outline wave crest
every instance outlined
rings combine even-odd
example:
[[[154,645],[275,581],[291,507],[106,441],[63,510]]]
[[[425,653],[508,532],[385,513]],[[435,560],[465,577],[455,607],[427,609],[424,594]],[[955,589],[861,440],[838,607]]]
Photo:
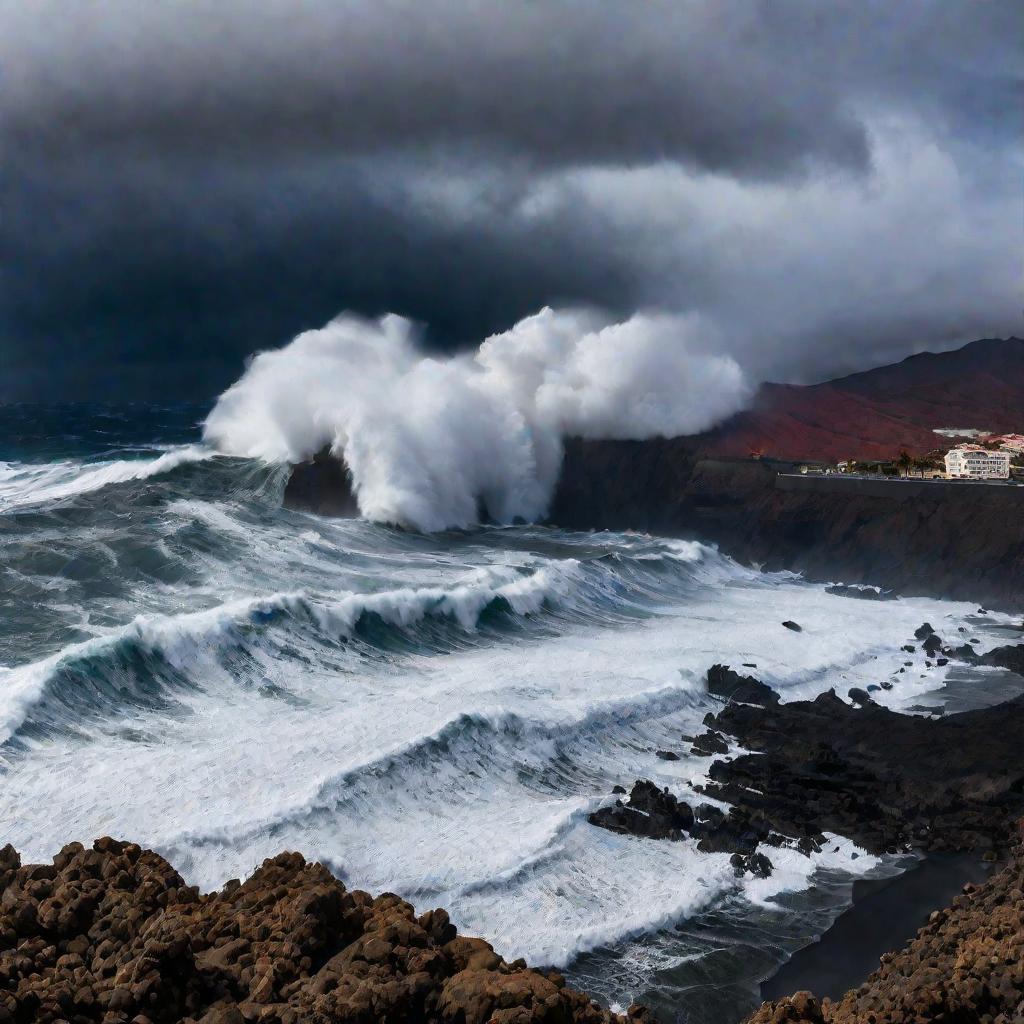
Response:
[[[198,444],[174,448],[153,459],[117,460],[92,464],[70,461],[42,464],[0,463],[0,512],[47,503],[54,503],[115,484],[155,477],[172,471],[184,465],[207,461],[218,454],[215,450]]]

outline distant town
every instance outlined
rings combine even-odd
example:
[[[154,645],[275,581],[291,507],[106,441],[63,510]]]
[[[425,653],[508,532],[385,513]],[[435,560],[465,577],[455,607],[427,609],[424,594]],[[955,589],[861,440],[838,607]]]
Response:
[[[897,478],[947,480],[1024,482],[1024,435],[1011,433],[998,435],[972,428],[941,428],[934,431],[939,436],[950,439],[970,438],[951,447],[940,446],[922,456],[913,455],[903,450],[891,461],[852,458],[834,463],[818,461],[802,461],[793,468],[801,474],[837,474]]]

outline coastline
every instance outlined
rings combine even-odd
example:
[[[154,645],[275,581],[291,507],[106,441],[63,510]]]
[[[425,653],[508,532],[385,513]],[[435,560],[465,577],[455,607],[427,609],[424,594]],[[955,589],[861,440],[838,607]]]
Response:
[[[779,969],[760,985],[761,1000],[777,1000],[797,991],[810,990],[820,997],[841,998],[847,990],[855,988],[876,969],[883,955],[901,947],[911,940],[933,912],[949,905],[967,884],[981,885],[989,878],[993,866],[977,853],[932,853],[899,874],[877,879],[858,879],[853,882],[850,905],[818,939],[796,951]]]
[[[882,954],[878,968],[834,1000],[803,990],[781,998],[767,1000],[745,1024],[872,1024],[879,1021],[908,1022],[948,1020],[990,1021],[994,1024],[1015,1024],[1024,1014],[1024,855],[1024,821],[1018,825],[1017,840],[1005,861],[981,884],[970,882],[946,904],[933,911],[914,937],[900,947]]]
[[[951,483],[946,485],[785,476],[783,464],[748,458],[707,457],[700,452],[700,438],[659,438],[643,441],[591,441],[569,437],[547,518],[549,524],[576,530],[634,530],[713,543],[742,564],[801,573],[808,581],[877,586],[903,595],[964,600],[991,605],[1009,613],[1024,612],[1024,531],[1008,528],[1024,514],[1024,488]],[[293,467],[282,498],[288,508],[332,516],[353,516],[359,512],[344,462],[324,449],[310,460]]]
[[[105,1024],[247,1024],[296,1024],[315,1010],[321,1021],[385,1021],[397,1005],[427,1021],[472,1024],[549,1024],[625,1024],[626,1020],[724,1021],[725,1007],[757,1003],[728,955],[705,966],[719,977],[720,992],[708,987],[700,1005],[686,1006],[685,984],[650,1010],[634,1005],[625,1017],[601,1008],[584,993],[588,986],[575,969],[569,986],[561,973],[503,961],[485,940],[457,937],[443,909],[417,915],[408,903],[387,893],[376,898],[348,889],[323,866],[307,864],[299,854],[284,853],[266,862],[247,883],[229,882],[220,892],[202,896],[156,854],[105,838],[88,851],[73,843],[47,865],[22,868],[10,846],[0,854],[0,946],[18,952],[0,977],[0,1019]],[[754,1024],[790,1021],[861,1023],[862,1017],[829,1017],[831,1003],[782,994],[809,987],[840,1006],[880,958],[884,969],[917,927],[955,912],[964,882],[986,892],[982,866],[1014,842],[1020,782],[999,772],[1008,746],[1021,739],[1023,699],[940,718],[900,714],[866,703],[847,705],[833,696],[781,705],[766,686],[725,669],[709,671],[709,692],[724,702],[706,724],[760,755],[731,755],[712,764],[707,795],[730,804],[730,814],[716,821],[698,807],[692,825],[714,849],[738,849],[737,873],[757,870],[754,853],[797,842],[817,842],[820,828],[846,833],[867,850],[892,850],[903,834],[917,850],[974,852],[930,853],[919,866],[879,878],[821,880],[832,893],[794,892],[779,902],[798,909],[789,926],[762,955],[782,964],[761,987],[766,1003],[749,1019]],[[921,815],[902,814],[891,829],[876,829],[877,807],[862,805],[841,829],[828,798],[807,799],[817,771],[779,778],[771,737],[794,749],[809,741],[817,752],[840,743],[826,759],[841,804],[879,783],[864,771],[873,763],[886,772],[921,757],[926,747],[951,748],[942,738],[950,730],[971,737],[1003,729],[999,742],[965,744],[970,751],[949,767],[951,784],[966,770],[963,793],[939,807],[923,832]],[[726,946],[743,958],[771,933],[756,910],[745,920],[714,911],[678,927],[675,942],[686,944],[686,930],[703,931],[717,914]],[[755,763],[782,793],[781,802],[763,803],[767,788],[747,771]],[[908,799],[919,801],[928,765],[912,773]],[[852,904],[836,914],[837,894],[852,883]],[[801,928],[823,926],[820,939],[808,946]],[[650,819],[667,810],[678,817],[678,804],[658,802]],[[113,922],[127,915],[137,930],[122,934]],[[811,807],[805,818],[792,815],[793,798]],[[149,963],[155,935],[168,951]],[[873,754],[862,747],[875,732],[882,734]],[[980,803],[971,796],[976,788],[988,794]],[[970,670],[957,686],[970,687]],[[880,925],[866,937],[864,923]]]

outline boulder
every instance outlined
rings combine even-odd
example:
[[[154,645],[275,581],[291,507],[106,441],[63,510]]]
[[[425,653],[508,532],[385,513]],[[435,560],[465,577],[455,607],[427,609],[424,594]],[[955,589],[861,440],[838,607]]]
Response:
[[[730,700],[763,706],[779,703],[779,696],[768,686],[751,676],[741,675],[733,671],[727,665],[715,664],[707,671],[707,687],[709,693],[724,700]]]
[[[649,780],[639,780],[634,785],[627,802],[617,801],[611,806],[600,808],[589,816],[590,823],[613,832],[657,839],[679,840],[694,825],[694,814],[689,805],[679,800],[666,789],[661,789]]]

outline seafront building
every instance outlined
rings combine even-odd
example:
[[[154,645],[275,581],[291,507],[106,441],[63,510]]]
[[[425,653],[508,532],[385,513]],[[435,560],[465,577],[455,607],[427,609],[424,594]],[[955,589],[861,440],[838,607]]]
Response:
[[[1010,474],[1011,452],[1003,450],[988,450],[980,446],[967,444],[952,449],[945,455],[946,476],[951,479],[1008,479]]]

